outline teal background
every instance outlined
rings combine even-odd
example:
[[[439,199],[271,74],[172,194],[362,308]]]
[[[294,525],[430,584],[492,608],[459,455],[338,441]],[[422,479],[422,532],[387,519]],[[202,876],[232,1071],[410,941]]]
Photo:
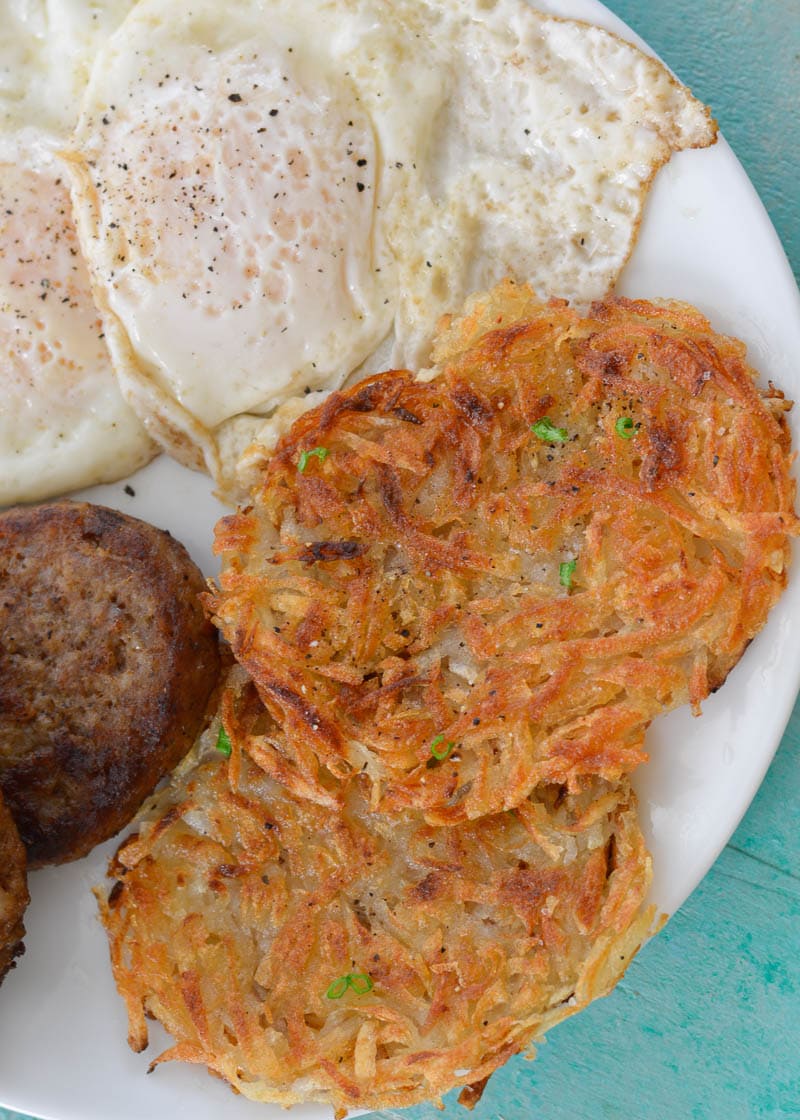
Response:
[[[613,994],[552,1031],[534,1064],[517,1058],[492,1078],[473,1120],[754,1120],[800,1116],[800,708],[798,704],[772,767],[745,819],[711,871],[661,935],[644,949]],[[800,0],[607,0],[608,6],[641,35],[712,110],[768,208],[798,278],[800,264]],[[452,1095],[443,1113],[431,1106],[374,1114],[371,1120],[465,1120]],[[0,1108],[0,1120],[20,1120],[19,1115]]]

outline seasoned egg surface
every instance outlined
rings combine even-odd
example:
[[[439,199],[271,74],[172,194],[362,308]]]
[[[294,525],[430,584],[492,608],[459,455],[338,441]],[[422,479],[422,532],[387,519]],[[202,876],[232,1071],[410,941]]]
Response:
[[[295,393],[339,385],[356,370],[425,364],[438,317],[461,305],[466,294],[509,275],[531,282],[541,293],[585,302],[606,293],[631,251],[650,179],[673,150],[712,143],[716,131],[704,108],[655,61],[603,30],[538,14],[523,0],[260,0],[224,7],[206,0],[142,0],[96,60],[72,146],[73,197],[81,236],[122,389],[159,440],[182,461],[208,469],[224,486],[242,447],[252,439],[262,418]]]
[[[153,456],[153,446],[136,416],[124,401],[112,372],[102,324],[92,301],[88,272],[80,255],[63,168],[46,154],[25,164],[21,153],[17,163],[0,163],[0,377],[4,402],[0,414],[0,505],[38,499],[129,474]]]
[[[315,13],[301,2],[276,23],[259,4],[222,8],[214,2],[142,4],[97,62],[76,137],[82,158],[76,166],[75,198],[83,244],[107,316],[108,336],[123,389],[158,435],[182,460],[219,472],[213,430],[238,413],[265,413],[304,387],[340,382],[387,335],[394,310],[394,274],[376,207],[381,156],[372,119],[360,101],[358,86],[308,21]]]
[[[80,101],[96,51],[132,8],[132,0],[6,0],[0,6],[2,29],[0,36],[0,385],[4,399],[0,417],[0,505],[39,499],[124,476],[151,458],[156,449],[130,406],[125,403],[117,383],[73,223],[67,176],[57,154],[77,121]]]
[[[4,142],[11,134],[30,129],[59,138],[68,135],[77,120],[78,107],[95,54],[105,39],[116,29],[133,5],[133,0],[1,0],[0,7],[2,22],[0,34],[0,153],[4,154]]]

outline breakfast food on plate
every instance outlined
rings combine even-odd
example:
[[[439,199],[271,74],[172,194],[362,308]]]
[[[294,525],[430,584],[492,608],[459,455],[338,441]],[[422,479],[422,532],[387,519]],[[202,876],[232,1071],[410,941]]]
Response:
[[[100,319],[93,303],[88,273],[79,251],[64,170],[51,155],[21,156],[17,162],[0,162],[0,378],[4,402],[0,415],[0,505],[38,499],[127,475],[151,459],[156,449],[131,408],[125,402],[115,381]]]
[[[548,294],[588,301],[607,292],[631,252],[650,180],[672,151],[714,143],[716,128],[706,109],[655,60],[602,29],[542,15],[523,0],[257,0],[224,6],[213,0],[142,0],[96,58],[70,155],[76,218],[121,387],[152,433],[179,461],[209,470],[219,484],[231,484],[236,456],[271,410],[302,390],[337,387],[359,367],[424,363],[439,314],[458,307],[467,293],[515,273]]]
[[[24,934],[23,916],[29,901],[27,883],[25,850],[13,820],[0,793],[0,984],[10,968],[14,967],[16,958],[24,952],[23,940]]]
[[[464,1102],[473,1103],[492,1071],[555,1024],[612,988],[650,928],[653,914],[642,907],[651,871],[629,785],[595,780],[541,786],[517,810],[450,829],[431,828],[413,811],[396,821],[369,811],[368,792],[357,780],[350,784],[341,813],[293,796],[261,770],[262,742],[272,723],[238,669],[235,684],[223,694],[224,731],[215,723],[110,864],[114,885],[100,897],[116,982],[126,1002],[133,1050],[148,1045],[147,1017],[158,1019],[176,1040],[152,1065],[173,1059],[205,1064],[248,1098],[289,1104],[312,1100],[330,1102],[342,1116],[347,1107],[396,1107],[439,1096],[455,1085],[466,1086]]]
[[[201,1062],[250,1099],[366,1108],[407,1106],[459,1086],[472,1106],[495,1068],[613,986],[652,927],[650,867],[629,782],[653,716],[688,700],[694,708],[725,679],[785,585],[789,536],[798,533],[783,394],[758,387],[740,343],[718,336],[694,308],[609,297],[635,240],[650,181],[673,152],[715,142],[710,113],[655,60],[600,28],[538,13],[524,0],[98,0],[9,1],[0,53],[0,504],[28,501],[130,473],[163,447],[182,463],[208,471],[228,497],[249,477],[250,504],[217,526],[222,575],[210,592],[184,548],[163,531],[107,508],[67,502],[0,512],[0,980],[22,950],[27,868],[79,858],[121,828],[176,765],[112,861],[113,887],[97,894],[135,1051],[148,1045],[147,1016],[160,1020],[176,1041],[153,1060]],[[230,672],[218,715],[207,729],[220,671],[220,649],[202,600],[241,664]],[[395,366],[340,392],[346,379]]]
[[[797,534],[786,401],[776,388],[759,388],[740,342],[714,334],[703,315],[685,304],[607,299],[584,318],[563,302],[541,303],[528,288],[508,282],[469,303],[463,316],[447,325],[434,347],[435,368],[426,380],[403,371],[386,372],[332,396],[299,419],[255,474],[249,504],[216,527],[223,572],[209,605],[236,658],[249,671],[278,726],[265,740],[262,764],[297,794],[334,807],[355,773],[372,783],[372,807],[387,812],[421,808],[430,823],[447,824],[516,806],[541,782],[573,784],[590,774],[614,781],[641,761],[643,732],[654,715],[689,701],[694,708],[725,679],[785,586],[790,534]]]
[[[197,600],[205,581],[183,547],[164,531],[110,509],[81,503],[65,502],[7,510],[0,517],[0,785],[27,849],[30,867],[77,858],[122,828],[160,779],[189,749],[202,726],[219,670],[218,642]]]

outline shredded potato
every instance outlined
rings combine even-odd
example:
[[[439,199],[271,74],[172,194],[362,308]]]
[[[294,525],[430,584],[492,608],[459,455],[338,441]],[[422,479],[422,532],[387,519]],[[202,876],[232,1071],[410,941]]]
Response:
[[[0,985],[9,970],[15,966],[16,960],[24,951],[23,939],[25,932],[23,918],[30,899],[27,885],[26,854],[13,819],[0,792],[0,865],[2,869],[0,876]]]
[[[463,1102],[473,1104],[491,1072],[553,1025],[610,990],[647,934],[654,914],[643,906],[651,868],[628,783],[578,779],[572,791],[560,784],[542,784],[516,810],[444,829],[429,826],[417,811],[396,820],[368,811],[369,782],[351,781],[341,811],[296,798],[261,769],[265,741],[275,725],[238,667],[223,697],[222,714],[232,748],[228,759],[217,748],[218,720],[112,861],[113,888],[100,899],[117,985],[128,1006],[131,1047],[140,1052],[148,1043],[146,1015],[159,1019],[176,1040],[152,1065],[173,1059],[202,1063],[249,1098],[281,1102],[325,1101],[338,1109],[396,1107],[439,1096],[455,1085],[464,1085]]]
[[[384,812],[422,809],[429,823],[450,824],[520,805],[540,783],[559,783],[576,792],[587,777],[616,781],[643,760],[643,732],[655,714],[690,701],[695,711],[734,666],[785,585],[790,535],[797,533],[785,399],[776,388],[759,389],[740,342],[714,334],[701,314],[685,304],[608,299],[583,318],[563,302],[539,303],[528,288],[508,282],[473,300],[461,318],[445,324],[434,351],[436,367],[423,379],[404,371],[386,372],[337,394],[296,421],[271,458],[266,455],[248,507],[218,524],[216,546],[224,567],[209,608],[278,725],[262,745],[260,763],[296,794],[329,806],[344,805],[348,780],[362,773],[372,806]],[[436,742],[450,752],[439,764],[432,754]]]

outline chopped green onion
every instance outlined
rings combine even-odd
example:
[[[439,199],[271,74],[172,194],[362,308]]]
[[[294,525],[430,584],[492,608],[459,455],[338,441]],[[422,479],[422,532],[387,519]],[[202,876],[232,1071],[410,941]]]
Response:
[[[315,448],[301,452],[298,461],[297,467],[300,472],[304,472],[310,458],[317,457],[322,464],[330,453],[328,448],[320,446],[315,447]]]
[[[373,980],[366,973],[350,973],[335,979],[329,986],[325,994],[327,999],[340,999],[349,987],[358,995],[365,995],[374,988]]]
[[[338,978],[330,984],[325,994],[326,998],[331,999],[337,999],[342,997],[345,993],[349,985],[349,974]]]
[[[357,995],[362,995],[367,993],[373,989],[374,985],[372,980],[367,974],[359,973],[350,973],[347,978],[349,985]]]
[[[442,750],[439,745],[444,742],[445,736],[439,733],[432,741],[430,745],[430,752],[435,760],[442,761],[448,757],[455,745],[453,741],[448,741]]]
[[[227,757],[230,757],[232,749],[232,743],[224,727],[220,726],[215,748],[222,754]]]
[[[572,578],[578,560],[574,559],[570,561],[562,562],[559,566],[559,580],[560,584],[569,590],[571,588]]]
[[[633,419],[628,416],[622,416],[617,419],[615,426],[616,433],[623,439],[631,439],[635,434],[635,428]]]
[[[569,437],[566,429],[555,427],[548,418],[544,418],[531,425],[532,432],[541,440],[547,442],[566,442]]]

